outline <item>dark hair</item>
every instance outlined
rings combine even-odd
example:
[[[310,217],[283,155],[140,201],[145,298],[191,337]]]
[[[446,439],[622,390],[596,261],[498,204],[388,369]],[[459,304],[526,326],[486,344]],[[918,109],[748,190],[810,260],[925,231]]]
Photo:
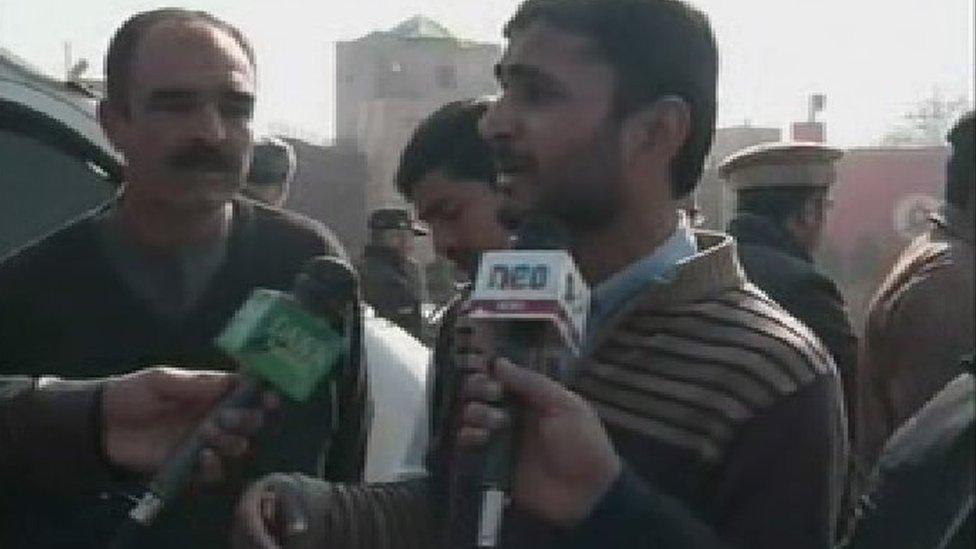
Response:
[[[478,132],[478,124],[488,107],[488,100],[465,100],[447,103],[420,123],[402,153],[395,177],[395,184],[399,192],[409,200],[417,183],[432,171],[441,170],[453,178],[481,181],[494,185],[495,173],[490,146]]]
[[[737,203],[736,208],[738,212],[755,214],[769,219],[779,226],[783,226],[794,216],[800,213],[807,201],[818,194],[825,192],[825,188],[809,187],[781,187],[765,189],[750,189],[740,190],[737,194]]]
[[[203,22],[227,33],[234,38],[245,52],[252,66],[256,65],[254,51],[249,41],[236,27],[206,12],[176,8],[162,8],[139,13],[127,19],[116,32],[110,42],[105,60],[106,90],[107,101],[124,112],[128,112],[130,78],[131,68],[137,47],[141,39],[151,28],[160,23],[170,21]]]
[[[973,197],[974,189],[973,185],[974,171],[974,139],[976,139],[976,126],[974,126],[974,115],[976,111],[969,111],[960,118],[949,132],[947,139],[953,148],[947,167],[946,199],[949,203],[959,207],[965,206]]]
[[[677,199],[688,195],[696,187],[713,140],[716,115],[716,93],[718,62],[717,46],[708,19],[703,13],[680,0],[526,0],[503,29],[506,38],[538,21],[591,38],[616,74],[617,80],[615,111],[621,117],[666,95],[677,95],[688,103],[691,113],[691,133],[671,164],[672,196]]]

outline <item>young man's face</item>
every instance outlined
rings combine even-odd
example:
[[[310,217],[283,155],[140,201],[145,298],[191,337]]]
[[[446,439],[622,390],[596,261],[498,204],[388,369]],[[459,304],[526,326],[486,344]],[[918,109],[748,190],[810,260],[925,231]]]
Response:
[[[212,209],[229,201],[242,184],[249,162],[252,144],[251,122],[255,88],[254,70],[243,48],[227,33],[204,23],[172,21],[160,23],[150,29],[137,45],[128,74],[129,98],[125,109],[107,103],[103,104],[102,122],[109,136],[125,156],[129,191],[162,207],[189,209]]]
[[[459,180],[450,176],[439,170],[435,170],[422,178],[414,187],[412,199],[420,218],[430,227],[436,252],[451,261],[459,268],[473,275],[481,253],[487,250],[506,248],[509,235],[496,218],[500,200],[499,196],[490,189],[488,182]]]
[[[564,31],[542,22],[537,22],[513,34],[496,72],[504,94],[489,108],[480,128],[497,153],[500,187],[507,197],[502,207],[505,218],[529,209],[554,215],[576,231],[600,227],[612,221],[622,204],[619,147],[619,126],[613,114],[615,82],[613,70],[603,59],[590,38]]]

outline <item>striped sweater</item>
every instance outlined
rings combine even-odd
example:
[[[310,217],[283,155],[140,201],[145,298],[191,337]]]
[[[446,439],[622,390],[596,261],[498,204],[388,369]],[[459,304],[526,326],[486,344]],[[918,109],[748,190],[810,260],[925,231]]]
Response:
[[[746,279],[737,259],[733,240],[725,235],[700,231],[696,233],[700,252],[678,268],[671,282],[650,285],[607,322],[595,341],[595,351],[582,361],[575,390],[592,403],[604,422],[620,455],[640,477],[684,502],[734,547],[827,548],[833,539],[847,449],[839,380],[830,356],[808,328],[788,314]]]

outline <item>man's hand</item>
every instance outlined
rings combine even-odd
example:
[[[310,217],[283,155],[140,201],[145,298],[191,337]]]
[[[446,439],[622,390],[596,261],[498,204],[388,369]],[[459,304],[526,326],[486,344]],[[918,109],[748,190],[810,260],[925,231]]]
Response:
[[[503,410],[493,405],[499,401],[503,391],[516,403],[520,417],[519,447],[516,462],[513,501],[521,508],[560,526],[571,527],[587,517],[620,474],[621,463],[611,444],[600,420],[592,409],[582,398],[545,376],[514,365],[503,359],[496,359],[490,372],[473,373],[466,381],[463,396],[465,404],[458,440],[461,446],[470,448],[486,445],[491,431],[513,421]]]
[[[233,546],[237,549],[277,549],[282,547],[299,548],[321,546],[323,534],[314,530],[309,519],[309,504],[307,500],[307,491],[303,489],[298,476],[276,473],[263,478],[250,486],[239,501],[232,536]]]
[[[228,390],[237,382],[237,376],[231,373],[190,371],[162,367],[143,370],[106,380],[102,400],[104,454],[114,465],[136,473],[152,474],[185,437],[203,421]],[[204,481],[215,482],[223,477],[222,458],[240,458],[248,449],[248,439],[262,427],[265,412],[277,406],[276,396],[265,394],[260,409],[233,409],[203,426],[208,446],[200,455],[200,475]]]

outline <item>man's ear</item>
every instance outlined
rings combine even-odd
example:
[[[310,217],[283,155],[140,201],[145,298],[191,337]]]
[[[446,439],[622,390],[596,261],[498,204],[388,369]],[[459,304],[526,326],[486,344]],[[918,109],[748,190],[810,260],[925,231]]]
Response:
[[[124,151],[122,144],[124,141],[124,131],[123,127],[125,115],[113,104],[107,99],[103,99],[99,101],[97,111],[99,123],[106,137],[116,150],[120,152]]]
[[[808,234],[816,228],[820,222],[817,213],[818,208],[815,200],[809,197],[799,209],[789,216],[786,223],[788,228],[796,235],[801,236]]]
[[[628,115],[622,130],[622,150],[625,161],[636,158],[641,155],[652,154],[661,158],[673,158],[684,144],[690,134],[691,118],[690,108],[685,100],[677,96],[669,95],[658,99],[651,104]]]

